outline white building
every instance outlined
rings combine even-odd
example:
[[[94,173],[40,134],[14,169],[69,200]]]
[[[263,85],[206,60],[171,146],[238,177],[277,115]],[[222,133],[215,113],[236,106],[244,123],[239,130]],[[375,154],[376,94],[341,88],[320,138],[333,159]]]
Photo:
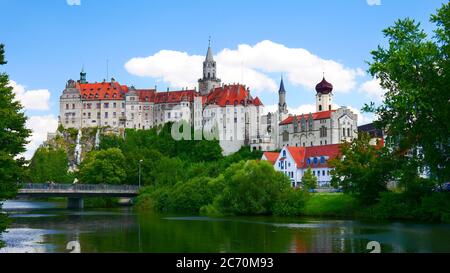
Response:
[[[298,147],[286,146],[279,152],[265,152],[261,159],[271,162],[276,170],[281,172],[288,176],[293,187],[301,187],[301,180],[306,170],[310,168],[312,171],[313,175],[317,177],[318,185],[320,187],[326,187],[330,185],[331,177],[330,172],[332,169],[328,164],[329,161],[339,155],[339,144],[330,144],[332,145],[327,145],[307,147]]]

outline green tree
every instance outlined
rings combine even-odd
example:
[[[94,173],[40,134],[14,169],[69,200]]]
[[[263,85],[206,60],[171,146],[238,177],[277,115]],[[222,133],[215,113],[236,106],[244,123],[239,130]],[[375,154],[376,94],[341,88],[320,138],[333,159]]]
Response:
[[[330,166],[334,168],[331,172],[332,176],[331,184],[335,187],[342,187],[344,193],[348,193],[353,195],[362,203],[368,205],[375,203],[379,198],[380,193],[387,190],[387,183],[392,177],[391,171],[395,167],[387,154],[387,150],[384,148],[377,147],[370,144],[370,136],[365,133],[360,133],[357,138],[350,143],[344,143],[340,145],[341,155],[330,161]]]
[[[58,183],[68,183],[72,181],[72,177],[68,172],[68,161],[66,152],[62,149],[55,149],[42,147],[37,149],[32,158],[29,165],[28,170],[28,176],[31,182],[38,183],[42,183],[46,182],[51,181]]]
[[[309,190],[317,188],[317,177],[313,175],[312,171],[309,167],[305,172],[301,180],[304,190],[308,191]]]
[[[17,159],[17,156],[25,151],[25,145],[31,133],[25,126],[26,118],[22,110],[22,106],[15,98],[12,87],[9,86],[9,79],[7,73],[0,73],[0,210],[1,208],[1,201],[7,198],[11,198],[15,196],[17,192],[17,183],[23,175],[23,168],[24,158]],[[0,213],[0,234],[5,230],[7,221],[4,215]],[[0,43],[0,66],[6,64],[4,53],[4,45]],[[2,244],[0,240],[0,248]]]
[[[381,85],[386,91],[382,105],[376,106],[372,103],[365,106],[364,111],[373,112],[379,116],[376,126],[386,131],[389,137],[388,146],[393,150],[392,155],[394,160],[423,168],[429,168],[432,179],[441,183],[450,180],[450,91],[450,73],[450,60],[449,56],[450,48],[450,3],[445,3],[431,18],[431,22],[436,24],[433,37],[428,39],[426,33],[420,28],[420,24],[409,18],[396,21],[392,27],[387,28],[383,32],[388,41],[387,47],[378,46],[377,50],[371,52],[373,60],[369,64],[369,73],[380,81]]]
[[[116,148],[111,148],[106,150],[92,151],[88,153],[88,154],[81,164],[78,176],[80,182],[88,184],[120,184],[124,182],[126,177],[125,167],[126,169],[125,158],[120,149]]]
[[[283,174],[274,170],[273,166],[269,163],[265,161],[260,161],[252,160],[250,161],[244,161],[234,164],[227,168],[222,176],[220,176],[221,182],[215,182],[224,185],[222,191],[215,199],[213,204],[215,208],[223,213],[240,214],[269,214],[273,213],[274,206],[277,200],[279,200],[285,191],[291,190],[289,179]]]

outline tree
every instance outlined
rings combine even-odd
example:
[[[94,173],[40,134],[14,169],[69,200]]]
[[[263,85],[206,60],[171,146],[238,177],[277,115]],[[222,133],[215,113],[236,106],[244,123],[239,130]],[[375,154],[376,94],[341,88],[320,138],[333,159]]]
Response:
[[[17,184],[23,174],[23,167],[24,159],[16,157],[25,151],[26,140],[32,132],[25,127],[26,117],[23,112],[21,104],[15,98],[12,87],[9,86],[9,79],[7,73],[0,73],[0,209],[1,207],[1,201],[7,198],[11,198],[15,196],[17,192]],[[0,43],[0,66],[6,64],[4,53],[4,45]],[[0,214],[0,233],[6,228],[6,220],[3,214]]]
[[[392,150],[393,160],[400,161],[423,168],[429,168],[432,179],[440,183],[450,180],[450,91],[450,60],[449,56],[450,50],[450,3],[445,3],[430,20],[437,26],[431,39],[427,39],[426,33],[420,28],[420,24],[409,18],[396,21],[394,25],[382,31],[388,40],[388,48],[380,47],[371,52],[373,60],[369,64],[369,73],[380,81],[381,85],[386,91],[382,105],[376,107],[373,103],[365,106],[364,110],[376,113],[379,117],[376,126],[386,131],[389,138],[388,145]]]
[[[68,183],[72,181],[71,177],[68,173],[68,161],[66,152],[62,149],[55,149],[42,147],[37,149],[32,158],[29,165],[28,170],[28,175],[31,182],[38,183],[42,183],[46,182],[51,181],[58,183]]]
[[[88,154],[81,164],[78,176],[80,182],[88,184],[120,184],[124,182],[126,177],[125,167],[125,158],[119,148],[111,148],[106,150],[92,151],[88,153]]]
[[[223,175],[218,178],[222,181],[214,183],[223,184],[223,189],[215,199],[213,204],[216,209],[224,213],[239,214],[273,214],[274,206],[281,197],[285,191],[291,190],[289,178],[281,173],[274,170],[273,166],[269,162],[263,161],[249,160],[251,161],[242,161],[232,165],[226,169]]]
[[[335,158],[330,161],[330,166],[334,168],[331,172],[332,176],[331,184],[335,187],[342,187],[344,193],[352,194],[362,203],[368,205],[375,203],[379,198],[380,193],[387,190],[387,183],[393,177],[391,172],[395,167],[395,163],[389,158],[386,148],[381,148],[370,144],[370,136],[365,133],[360,133],[357,138],[350,143],[343,143],[340,147],[341,155]]]
[[[308,168],[305,172],[301,180],[302,184],[303,184],[304,190],[308,191],[309,190],[317,188],[317,177],[313,175],[313,174],[310,168]]]

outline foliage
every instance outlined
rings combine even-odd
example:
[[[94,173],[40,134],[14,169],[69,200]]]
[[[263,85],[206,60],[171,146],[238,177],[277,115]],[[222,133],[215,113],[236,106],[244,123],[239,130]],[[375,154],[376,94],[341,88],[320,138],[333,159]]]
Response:
[[[289,179],[283,174],[274,170],[273,166],[269,163],[265,161],[257,161],[252,160],[248,161],[242,161],[232,165],[225,170],[224,174],[220,178],[221,182],[224,186],[220,194],[215,197],[213,205],[221,212],[227,214],[269,214],[273,212],[275,202],[282,196],[285,191],[291,190]]]
[[[125,158],[122,153],[120,149],[116,148],[109,148],[111,149],[96,151],[91,151],[83,161],[82,161],[79,172],[79,178],[80,182],[90,184],[120,184],[125,180],[126,176],[125,167],[126,169],[126,163]]]
[[[55,149],[42,147],[37,149],[32,158],[29,165],[28,170],[28,178],[31,182],[38,183],[42,183],[50,181],[57,183],[69,183],[73,181],[72,176],[68,172],[68,159],[65,150],[59,149]]]
[[[340,145],[341,155],[330,161],[330,165],[334,168],[331,172],[332,176],[331,184],[335,187],[341,187],[345,193],[353,194],[362,204],[369,205],[374,203],[378,200],[380,192],[386,191],[388,182],[392,175],[390,171],[392,168],[393,162],[388,158],[386,149],[377,147],[370,144],[370,135],[362,133],[350,143],[344,143]]]
[[[373,59],[370,63],[369,73],[378,79],[381,85],[386,91],[382,105],[376,107],[373,103],[366,105],[364,110],[378,115],[379,119],[376,123],[377,127],[384,129],[389,137],[388,145],[392,150],[393,160],[401,162],[412,162],[422,168],[429,168],[431,178],[439,183],[447,182],[450,178],[450,141],[449,137],[450,127],[450,109],[449,105],[450,97],[450,81],[449,77],[450,65],[449,51],[450,29],[450,3],[445,3],[430,20],[436,25],[432,39],[427,39],[426,33],[420,28],[420,24],[409,18],[396,21],[394,25],[382,31],[388,40],[388,48],[380,47],[371,52]]]
[[[9,84],[9,79],[7,73],[0,73],[0,210],[1,208],[1,201],[4,199],[14,197],[17,192],[17,183],[23,175],[23,167],[24,161],[23,157],[17,159],[17,156],[25,151],[25,144],[27,144],[27,139],[32,132],[25,127],[26,118],[22,110],[23,109],[20,103],[16,98],[12,88]],[[4,53],[4,45],[0,43],[0,66],[6,64]],[[7,221],[4,219],[0,219],[0,234],[4,231]]]
[[[309,197],[308,193],[304,191],[296,189],[290,189],[283,192],[280,197],[275,203],[273,210],[273,215],[286,216],[298,216],[302,214],[305,205]]]
[[[213,201],[213,197],[212,192],[207,186],[211,178],[205,177],[196,177],[184,182],[180,182],[176,184],[173,190],[170,195],[169,199],[170,206],[170,210],[175,211],[181,211],[185,212],[198,213],[201,207],[209,204]]]
[[[308,168],[304,173],[304,174],[301,180],[303,187],[306,191],[317,188],[317,177],[312,174],[311,168]]]

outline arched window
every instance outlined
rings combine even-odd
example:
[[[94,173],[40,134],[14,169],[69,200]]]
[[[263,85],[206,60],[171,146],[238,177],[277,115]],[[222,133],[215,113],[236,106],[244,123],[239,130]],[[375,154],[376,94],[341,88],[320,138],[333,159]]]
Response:
[[[315,158],[313,160],[314,164],[318,164],[318,161],[317,157],[313,157]]]
[[[284,149],[282,155],[283,153],[283,157],[286,157],[286,151]]]

